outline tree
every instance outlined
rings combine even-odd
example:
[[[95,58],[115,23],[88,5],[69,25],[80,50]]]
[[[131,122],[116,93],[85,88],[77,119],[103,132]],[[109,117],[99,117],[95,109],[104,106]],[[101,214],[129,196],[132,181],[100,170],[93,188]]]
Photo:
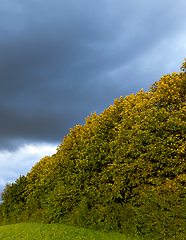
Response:
[[[66,222],[77,225],[94,227],[106,230],[112,230],[139,235],[153,239],[169,238],[174,239],[186,239],[186,203],[185,198],[186,190],[186,87],[185,62],[183,65],[184,72],[168,74],[161,78],[151,86],[148,92],[141,91],[115,100],[113,105],[106,109],[99,115],[95,113],[88,116],[84,126],[78,125],[73,128],[58,147],[55,155],[41,159],[24,178],[18,179],[15,184],[6,187],[3,194],[3,213],[9,219],[18,216],[22,210],[32,221],[55,222]]]
[[[186,58],[185,58],[183,63],[180,69],[181,71],[186,72]]]

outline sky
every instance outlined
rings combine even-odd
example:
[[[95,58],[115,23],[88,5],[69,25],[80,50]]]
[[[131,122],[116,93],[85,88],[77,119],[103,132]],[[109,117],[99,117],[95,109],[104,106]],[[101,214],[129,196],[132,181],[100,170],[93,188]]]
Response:
[[[180,68],[186,56],[186,33],[185,29],[186,17],[185,11],[186,7],[186,0],[135,0],[131,1],[123,0],[34,0],[0,0],[0,193],[7,183],[13,182],[21,175],[26,175],[36,163],[45,156],[50,156],[55,153],[58,145],[62,143],[63,139],[76,124],[84,125],[86,117],[95,111],[99,114],[114,103],[114,99],[138,92],[143,88],[146,92],[152,84],[164,75],[174,72],[180,72]]]

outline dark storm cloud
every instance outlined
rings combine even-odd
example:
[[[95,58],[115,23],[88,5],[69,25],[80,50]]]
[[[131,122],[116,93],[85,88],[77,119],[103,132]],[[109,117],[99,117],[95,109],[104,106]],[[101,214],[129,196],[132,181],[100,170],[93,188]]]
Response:
[[[172,61],[173,55],[178,53],[172,49],[172,40],[177,35],[182,34],[186,18],[184,13],[186,5],[185,1],[131,1],[111,1],[107,0],[91,1],[80,0],[62,1],[55,0],[19,1],[3,0],[0,10],[0,113],[0,149],[13,149],[27,142],[42,141],[60,143],[65,135],[69,132],[69,128],[77,124],[84,124],[84,118],[92,112],[96,111],[99,113],[113,103],[114,99],[140,90],[142,86],[146,91],[153,82],[166,73],[165,68]],[[158,52],[162,45],[164,52]]]

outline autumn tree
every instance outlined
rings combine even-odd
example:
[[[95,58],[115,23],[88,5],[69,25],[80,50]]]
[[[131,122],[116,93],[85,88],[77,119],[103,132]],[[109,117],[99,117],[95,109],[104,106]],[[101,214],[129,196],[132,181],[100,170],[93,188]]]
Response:
[[[92,114],[85,119],[85,124],[75,126],[58,147],[56,154],[50,157],[45,157],[38,162],[25,177],[19,178],[16,183],[6,187],[3,194],[3,212],[6,219],[25,219],[27,215],[30,221],[37,221],[49,223],[63,222],[100,229],[117,231],[147,237],[151,239],[185,239],[186,211],[186,203],[185,199],[186,193],[186,108],[185,100],[186,86],[185,61],[181,68],[182,72],[164,75],[160,80],[151,85],[148,92],[141,91],[115,100],[113,105],[104,110],[100,115]]]

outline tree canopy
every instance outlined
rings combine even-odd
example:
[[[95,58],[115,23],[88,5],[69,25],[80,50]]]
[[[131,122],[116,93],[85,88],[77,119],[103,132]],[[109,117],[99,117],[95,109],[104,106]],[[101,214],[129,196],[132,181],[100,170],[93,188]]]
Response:
[[[36,221],[49,223],[66,222],[73,224],[107,230],[112,230],[144,236],[156,239],[169,239],[186,239],[185,231],[186,219],[186,131],[186,76],[185,72],[186,66],[184,62],[181,68],[182,72],[164,75],[160,80],[151,85],[148,92],[141,91],[115,100],[113,105],[104,110],[100,115],[92,114],[86,118],[84,125],[76,125],[64,139],[62,143],[58,146],[56,154],[50,157],[45,157],[38,162],[26,176],[20,176],[13,185],[8,185],[2,194],[3,203],[1,207],[5,222]]]

